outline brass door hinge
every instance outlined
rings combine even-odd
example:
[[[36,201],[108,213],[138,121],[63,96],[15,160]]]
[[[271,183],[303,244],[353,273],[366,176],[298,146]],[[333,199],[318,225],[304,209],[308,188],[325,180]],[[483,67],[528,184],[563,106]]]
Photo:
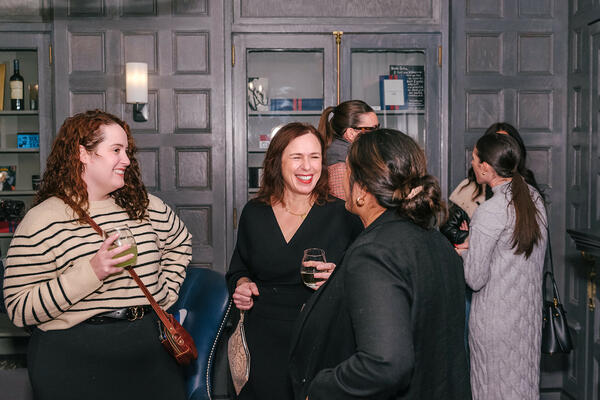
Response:
[[[235,206],[233,209],[233,227],[235,231],[237,228],[237,209]]]
[[[231,51],[232,65],[233,68],[235,65],[235,47],[232,43]]]
[[[53,49],[52,45],[49,45],[49,65],[52,65],[53,63]]]
[[[441,68],[442,64],[442,46],[438,46],[438,64]]]

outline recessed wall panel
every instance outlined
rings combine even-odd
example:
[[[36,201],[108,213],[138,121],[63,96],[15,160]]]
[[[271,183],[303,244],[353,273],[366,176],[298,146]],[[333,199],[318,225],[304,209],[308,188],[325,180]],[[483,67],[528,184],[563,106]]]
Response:
[[[78,113],[96,109],[106,110],[106,96],[105,92],[85,92],[70,92],[70,115],[72,116]]]
[[[182,133],[194,131],[197,132],[210,132],[210,90],[175,90],[175,110],[176,122],[175,129],[176,133]]]
[[[44,5],[43,0],[2,0],[0,3],[0,18],[7,18],[13,16],[21,17],[24,16],[33,16],[37,17],[41,16],[44,9]]]
[[[502,48],[502,34],[467,34],[467,73],[475,73],[482,72],[501,73]]]
[[[501,18],[504,0],[466,0],[466,13],[468,17],[476,17]]]
[[[553,99],[552,92],[546,91],[518,91],[518,113],[519,129],[552,131],[552,117]]]
[[[487,129],[491,124],[500,120],[500,107],[501,103],[500,98],[501,97],[500,92],[472,91],[473,92],[467,92],[466,106],[467,104],[466,113],[466,129],[468,130]]]
[[[580,72],[582,67],[582,33],[580,29],[571,31],[571,47],[570,49],[572,57],[571,58],[571,72]]]
[[[572,87],[571,98],[572,102],[571,102],[573,113],[572,111],[573,119],[573,130],[577,130],[582,128],[582,92],[581,87]]]
[[[553,0],[519,0],[519,14],[521,17],[532,18],[552,18],[553,14]]]
[[[124,63],[131,62],[144,62],[148,64],[148,72],[153,73],[157,72],[158,60],[157,35],[155,32],[137,33],[129,32],[123,34],[123,55]]]
[[[570,184],[572,187],[579,188],[581,184],[582,174],[581,168],[582,164],[582,155],[581,146],[577,145],[573,146],[571,154],[572,159],[571,176],[571,180]]]
[[[534,174],[538,183],[539,184],[551,187],[552,185],[552,156],[551,149],[547,147],[527,147],[527,166]]]
[[[147,190],[152,191],[160,191],[160,186],[159,173],[160,169],[159,162],[159,150],[155,148],[142,148],[144,149],[139,149],[136,155],[140,168],[143,182]]]
[[[173,0],[173,13],[177,15],[187,15],[185,16],[194,15],[208,15],[208,0]]]
[[[212,246],[213,242],[211,231],[212,210],[210,206],[178,206],[176,211],[178,215],[182,220],[186,226],[188,230],[192,234],[195,246],[204,246],[202,247]]]
[[[105,73],[105,55],[104,32],[90,33],[82,33],[70,32],[69,37],[69,42],[70,72],[96,72]]]
[[[326,1],[318,0],[289,1],[273,0],[236,0],[240,2],[241,17],[268,18],[278,17],[282,18],[295,17],[315,18],[326,17],[356,17],[360,18],[383,17],[408,18],[433,18],[433,0],[404,0],[400,2],[396,0],[381,0],[376,3],[359,0],[330,0]]]
[[[157,0],[130,0],[128,1],[123,1],[121,4],[121,15],[126,17],[149,16],[153,16],[157,15]]]
[[[105,15],[105,7],[104,0],[68,0],[67,5],[67,15],[70,17],[100,17]]]
[[[552,34],[523,33],[519,35],[518,44],[518,63],[519,73],[526,73],[549,74],[553,73],[553,38]]]
[[[174,32],[174,48],[175,72],[178,74],[204,74],[209,73],[209,32]]]
[[[210,189],[210,179],[211,175],[210,164],[210,149],[200,149],[189,148],[185,149],[176,149],[177,179],[177,189],[194,189],[203,190]]]

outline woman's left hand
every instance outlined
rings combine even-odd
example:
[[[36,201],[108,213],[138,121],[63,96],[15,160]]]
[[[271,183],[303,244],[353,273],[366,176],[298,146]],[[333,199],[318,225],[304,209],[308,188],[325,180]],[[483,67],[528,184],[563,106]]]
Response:
[[[455,249],[458,254],[462,256],[463,253],[468,250],[469,246],[469,238],[467,238],[463,243],[459,244],[455,244]]]
[[[316,266],[317,270],[321,271],[323,272],[318,272],[314,274],[314,277],[319,280],[316,283],[316,288],[318,288],[325,283],[326,280],[330,277],[334,270],[336,266],[334,263],[318,263],[320,264]]]

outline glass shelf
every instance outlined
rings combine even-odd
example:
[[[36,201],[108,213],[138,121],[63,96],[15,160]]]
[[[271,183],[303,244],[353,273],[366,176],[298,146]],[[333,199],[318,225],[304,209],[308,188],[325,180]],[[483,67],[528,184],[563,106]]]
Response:
[[[312,116],[316,116],[314,115],[320,116],[323,110],[316,110],[314,111],[276,111],[254,112],[249,112],[249,117],[261,117],[278,116],[276,117],[285,116],[307,116],[305,115]]]
[[[5,149],[0,148],[0,153],[39,153],[39,148],[3,148]]]
[[[0,112],[0,116],[36,116],[40,113],[38,111],[25,110],[23,111],[3,110],[1,111]]]
[[[15,190],[11,191],[7,190],[5,191],[0,191],[0,198],[4,197],[13,196],[31,196],[36,194],[36,191],[32,190]]]

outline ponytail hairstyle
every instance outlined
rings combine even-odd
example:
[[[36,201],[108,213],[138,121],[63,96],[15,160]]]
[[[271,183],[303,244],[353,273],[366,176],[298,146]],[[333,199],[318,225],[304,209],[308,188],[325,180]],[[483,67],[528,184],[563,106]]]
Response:
[[[424,152],[412,138],[402,132],[390,129],[379,129],[374,131],[364,133],[357,138],[352,145],[348,154],[349,176],[350,190],[356,183],[374,196],[379,204],[384,208],[396,210],[398,214],[404,216],[414,223],[426,229],[432,228],[446,219],[447,210],[441,195],[441,190],[436,178],[428,174],[426,168],[426,160]]]
[[[526,160],[527,152],[524,142],[517,129],[512,125],[506,122],[498,122],[493,124],[485,131],[484,135],[493,135],[499,133],[505,134],[513,138],[517,142],[520,152],[520,159],[518,167],[518,171],[528,184],[535,188],[542,198],[544,200],[544,196],[539,186],[532,171],[526,167]],[[467,175],[468,183],[463,188],[467,186],[471,183],[475,183],[476,189],[472,198],[474,199],[483,193],[483,185],[478,184],[473,169],[470,168]]]
[[[356,126],[360,121],[361,114],[369,113],[374,111],[368,104],[360,100],[350,100],[341,103],[335,107],[328,107],[323,111],[319,121],[318,130],[327,148],[335,138],[342,139],[346,129]],[[329,115],[333,113],[333,117],[329,119]]]
[[[509,135],[501,134],[483,135],[478,141],[476,145],[477,154],[481,162],[487,162],[501,178],[512,178],[511,186],[512,196],[511,203],[515,209],[516,221],[512,238],[512,249],[516,248],[515,254],[524,254],[526,258],[530,256],[534,247],[541,239],[541,232],[538,220],[538,211],[533,200],[527,183],[519,170],[521,163],[521,150],[517,141]]]

